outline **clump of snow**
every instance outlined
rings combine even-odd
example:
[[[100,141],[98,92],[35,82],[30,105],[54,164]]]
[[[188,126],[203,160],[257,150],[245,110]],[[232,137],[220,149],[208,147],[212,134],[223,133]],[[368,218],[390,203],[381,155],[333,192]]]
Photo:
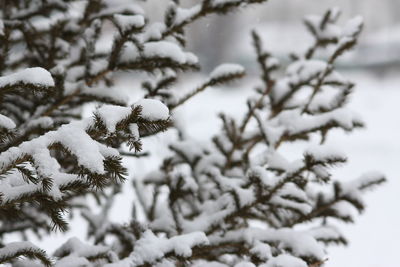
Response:
[[[16,242],[8,243],[7,246],[0,248],[0,258],[7,258],[7,256],[11,255],[17,251],[28,250],[35,250],[39,249],[39,248],[35,246],[35,245],[28,241],[22,241],[20,242]]]
[[[141,57],[148,58],[155,58],[168,59],[172,61],[176,62],[180,64],[194,64],[198,63],[198,58],[192,53],[187,52],[183,51],[181,47],[174,43],[167,41],[151,41],[153,42],[148,42],[143,45],[143,50],[141,54],[136,46],[131,43],[127,43],[125,44],[120,57],[120,62],[133,62],[137,60],[141,59]]]
[[[347,21],[343,29],[343,35],[346,36],[353,36],[357,33],[359,32],[362,27],[363,23],[363,19],[361,16],[357,16]]]
[[[55,131],[51,131],[41,136],[29,141],[24,142],[16,147],[12,147],[0,154],[1,167],[2,171],[16,160],[30,154],[32,158],[32,162],[39,176],[53,178],[53,184],[51,189],[46,193],[54,199],[60,199],[62,196],[59,187],[80,178],[75,174],[68,174],[61,172],[61,167],[58,162],[50,153],[49,147],[54,144],[60,144],[71,152],[76,158],[79,166],[83,167],[94,173],[101,174],[105,174],[104,161],[105,157],[120,155],[115,149],[106,146],[93,140],[86,132],[86,128],[93,123],[91,119],[82,121],[78,121],[63,125]],[[21,194],[27,194],[42,190],[41,184],[27,184],[25,183],[16,185],[10,184],[12,180],[4,179],[0,187],[0,191],[3,201],[8,201],[20,197]],[[9,174],[11,178],[16,177]],[[110,124],[115,123],[113,120]]]
[[[158,41],[156,42],[149,42],[144,45],[144,52],[143,52],[145,56],[150,58],[155,57],[171,59],[177,62],[182,64],[187,63],[196,63],[198,60],[193,54],[189,53],[189,58],[187,53],[186,53],[176,44],[171,42],[165,41]]]
[[[269,260],[267,264],[263,265],[263,267],[306,267],[308,266],[306,262],[301,259],[288,254],[280,254],[279,256],[273,257]]]
[[[306,148],[305,154],[311,156],[315,159],[319,161],[325,161],[326,159],[333,158],[339,158],[346,159],[346,155],[335,147],[324,145],[314,145],[316,146],[312,146],[307,149]]]
[[[327,69],[328,65],[325,61],[319,60],[301,60],[295,62],[288,66],[287,71],[287,73],[290,77],[291,82],[296,83],[300,81],[306,81],[318,75],[323,72]]]
[[[96,115],[98,115],[102,120],[104,122],[108,132],[115,132],[116,128],[116,125],[122,120],[127,117],[131,114],[132,110],[130,107],[126,107],[111,105],[104,105],[102,106],[96,110]]]
[[[137,60],[140,54],[138,48],[133,44],[129,42],[130,43],[125,43],[121,52],[121,54],[119,58],[120,62],[124,63],[129,62],[131,62]]]
[[[3,20],[0,19],[0,36],[4,36],[4,24]]]
[[[133,123],[129,125],[129,127],[130,131],[133,136],[134,139],[138,140],[140,138],[139,129],[138,125],[135,123]]]
[[[142,107],[141,117],[147,120],[152,121],[163,120],[167,120],[169,117],[169,110],[163,103],[158,100],[150,99],[142,99],[138,101],[133,105],[138,105]]]
[[[70,238],[70,239],[54,252],[54,256],[68,255],[72,256],[70,255],[81,257],[89,258],[100,254],[107,253],[109,252],[110,248],[106,246],[102,246],[98,245],[94,246],[85,244],[81,242],[78,238],[74,237]]]
[[[43,128],[49,128],[53,126],[53,119],[50,117],[44,116],[37,119],[34,119],[28,122],[27,124],[27,128],[34,128],[38,127]]]
[[[250,250],[251,253],[261,259],[266,260],[271,257],[272,257],[272,253],[271,246],[265,243],[256,240]]]
[[[56,132],[50,132],[56,137],[52,140],[56,140],[61,143],[71,151],[77,158],[79,165],[83,166],[94,172],[99,173],[104,173],[104,167],[103,163],[104,157],[100,152],[98,144],[84,131],[78,126],[73,123],[65,126],[60,127]],[[48,137],[52,137],[50,134]]]
[[[123,13],[141,14],[145,14],[144,10],[140,5],[135,2],[130,2],[115,0],[104,0],[105,8],[99,14],[99,16],[103,15],[103,16],[112,14]],[[115,3],[117,2],[118,4]]]
[[[143,39],[144,41],[153,40],[157,40],[161,39],[162,35],[162,34],[165,30],[166,27],[164,23],[156,22],[154,22],[148,26],[146,30],[143,34]]]
[[[116,14],[115,16],[114,14],[114,19],[118,26],[122,31],[127,31],[133,28],[140,28],[144,26],[145,24],[145,20],[143,16],[141,15],[126,15]]]
[[[293,256],[304,257],[314,257],[318,259],[323,259],[325,255],[324,249],[318,243],[310,234],[303,232],[285,228],[279,229],[263,229],[251,227],[243,229],[229,231],[223,236],[209,236],[210,244],[217,245],[223,242],[237,242],[242,241],[251,245],[255,242],[262,242],[278,244],[279,247],[283,249],[289,249],[292,253]]]
[[[180,24],[187,21],[191,20],[196,14],[200,13],[201,9],[201,5],[199,4],[193,6],[192,7],[187,9],[179,7],[176,10],[175,22],[174,23],[179,25]]]
[[[273,98],[274,102],[278,102],[291,90],[290,85],[290,79],[287,77],[283,77],[285,78],[280,79],[277,81],[272,89],[271,94]]]
[[[243,66],[239,65],[240,64],[224,63],[226,64],[222,64],[217,67],[211,72],[210,77],[212,79],[217,79],[224,76],[228,75],[237,74],[244,74],[245,70]]]
[[[78,257],[74,255],[70,255],[62,258],[56,262],[55,267],[66,267],[85,266],[90,266],[91,264],[86,258],[82,257]]]
[[[234,265],[234,267],[255,267],[257,266],[253,264],[253,263],[245,261],[241,261],[243,262],[240,262]]]
[[[341,235],[338,229],[335,227],[331,225],[325,225],[323,226],[317,227],[312,229],[308,231],[312,236],[318,240],[322,240],[337,239],[341,237]]]
[[[0,77],[0,87],[12,86],[18,84],[32,84],[40,86],[49,87],[54,87],[54,81],[50,73],[46,70],[40,67],[35,67],[33,68],[28,68],[6,76]]]
[[[13,120],[12,120],[6,116],[5,116],[1,114],[0,115],[0,127],[3,128],[8,129],[12,129],[16,127],[16,125]]]
[[[279,121],[281,125],[286,127],[287,131],[292,134],[295,134],[310,130],[319,128],[329,123],[335,123],[340,127],[346,130],[352,130],[356,124],[363,124],[362,120],[360,119],[359,115],[345,108],[341,108],[328,112],[311,116],[302,116],[301,111],[297,110],[289,111],[282,112],[279,116]]]
[[[158,237],[151,232],[152,231],[147,230],[143,235],[141,239],[136,242],[134,251],[131,253],[130,257],[135,265],[141,265],[146,263],[150,264],[155,262],[160,259],[166,254],[172,252],[179,256],[187,257],[191,256],[192,252],[192,247],[208,244],[208,240],[204,233],[200,232],[194,232],[173,237],[169,239]]]
[[[266,169],[260,166],[255,166],[249,171],[248,176],[253,177],[257,177],[262,184],[268,187],[272,187],[276,185],[277,179],[277,177],[275,176],[269,175]]]

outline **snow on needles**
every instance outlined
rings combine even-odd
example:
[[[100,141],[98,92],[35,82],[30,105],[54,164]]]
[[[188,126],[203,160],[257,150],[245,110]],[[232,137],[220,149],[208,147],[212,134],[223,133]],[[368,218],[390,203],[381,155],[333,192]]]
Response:
[[[56,256],[69,255],[73,255],[81,257],[89,257],[89,258],[102,253],[107,253],[110,249],[106,246],[88,246],[88,245],[81,242],[78,238],[74,237],[70,238],[70,239],[54,252],[55,257]]]
[[[107,128],[108,132],[114,132],[116,128],[117,123],[130,115],[132,111],[132,109],[128,107],[117,106],[111,105],[104,105],[97,109],[97,110],[95,114],[99,115],[102,120]]]
[[[132,27],[136,28],[140,28],[144,26],[145,24],[145,20],[143,16],[141,15],[126,15],[116,14],[115,16],[114,14],[114,19],[119,27],[122,31],[126,31],[132,28]]]
[[[133,105],[138,105],[142,107],[141,117],[147,120],[152,121],[163,120],[167,120],[169,117],[169,109],[162,103],[158,100],[150,99],[142,99],[138,101]]]
[[[181,48],[177,45],[171,42],[165,41],[160,41],[156,42],[150,42],[144,45],[144,54],[148,57],[152,58],[153,57],[168,58],[173,59],[173,60],[182,64],[187,62],[188,61],[193,62],[197,62],[197,58],[192,54],[183,52]]]
[[[177,255],[185,257],[188,257],[192,255],[192,247],[202,245],[208,244],[208,240],[205,234],[201,232],[193,232],[191,233],[173,237],[169,239],[158,237],[148,230],[144,233],[142,238],[135,244],[135,249],[130,256],[135,266],[146,264],[151,264],[164,257],[164,255],[170,252],[173,252]]]
[[[13,120],[12,120],[6,116],[5,116],[1,114],[0,115],[0,128],[4,128],[9,130],[15,128],[16,126]]]
[[[123,63],[135,62],[135,61],[140,59],[140,56],[151,59],[157,58],[166,59],[176,62],[180,64],[194,64],[198,63],[197,57],[192,53],[186,52],[181,49],[178,45],[168,41],[156,41],[152,42],[148,42],[143,45],[143,51],[139,52],[136,46],[130,43],[125,44],[125,46],[122,52],[119,60]]]
[[[0,258],[4,258],[11,255],[15,253],[15,251],[28,250],[39,250],[39,248],[30,242],[28,241],[24,241],[20,242],[16,242],[8,243],[6,247],[4,247],[0,248]]]
[[[92,173],[101,174],[105,174],[104,160],[108,157],[114,157],[119,155],[118,151],[94,140],[86,131],[95,124],[95,119],[90,118],[82,121],[76,121],[63,125],[55,131],[50,131],[43,135],[29,141],[24,142],[16,147],[12,147],[0,154],[0,160],[1,163],[0,170],[3,171],[20,159],[28,155],[32,158],[33,163],[39,176],[51,178],[54,180],[51,190],[48,194],[58,200],[62,195],[58,187],[80,178],[76,175],[63,173],[59,164],[55,158],[51,156],[49,147],[55,144],[60,144],[76,157],[78,165],[86,169]],[[131,107],[124,107],[109,105],[104,105],[98,109],[96,113],[105,125],[109,133],[116,132],[116,125],[127,117],[133,112]],[[40,190],[42,184],[25,184],[17,186],[13,186],[9,184],[15,176],[6,175],[5,179],[9,176],[11,180],[4,179],[0,186],[0,194],[3,200],[8,201],[17,198],[22,194],[28,194]],[[136,103],[142,107],[141,117],[148,121],[166,120],[169,116],[168,108],[159,101],[147,99],[144,99]],[[15,125],[9,120],[5,116],[1,115],[0,120],[1,125],[11,128]],[[135,140],[139,138],[139,132],[137,127],[131,126]]]
[[[245,72],[245,71],[244,67],[238,64],[229,63],[225,63],[220,65],[213,70],[210,75],[210,79],[217,79],[228,74],[241,74]]]
[[[363,24],[363,19],[361,16],[357,16],[352,19],[349,20],[346,24],[343,29],[343,35],[348,36],[352,36],[358,32],[362,26]]]
[[[6,76],[0,77],[0,88],[2,87],[11,86],[19,84],[32,84],[40,86],[49,87],[54,87],[54,81],[50,73],[46,70],[42,68],[38,67],[28,68]]]

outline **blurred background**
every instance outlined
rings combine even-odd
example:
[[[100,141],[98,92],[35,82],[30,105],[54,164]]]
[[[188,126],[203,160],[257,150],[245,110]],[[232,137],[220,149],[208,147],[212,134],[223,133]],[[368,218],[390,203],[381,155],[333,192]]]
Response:
[[[188,48],[198,54],[202,60],[203,70],[207,71],[216,65],[227,60],[250,64],[253,60],[251,43],[249,34],[251,29],[257,29],[263,36],[269,50],[279,57],[285,56],[288,52],[301,51],[306,47],[309,37],[301,22],[304,16],[312,14],[320,14],[330,7],[339,7],[343,12],[341,17],[342,21],[359,14],[364,18],[365,26],[361,41],[355,53],[344,62],[341,62],[344,68],[369,70],[378,75],[393,74],[400,64],[400,0],[394,0],[289,0],[270,0],[267,4],[253,6],[227,16],[212,16],[192,25],[188,32],[189,39]],[[157,1],[148,1],[147,8],[154,18],[160,18],[167,2]],[[196,3],[196,0],[184,0],[180,3],[185,7],[189,7]]]
[[[330,7],[338,7],[342,10],[341,23],[356,15],[361,15],[366,23],[358,47],[338,63],[339,70],[357,85],[351,100],[350,107],[361,114],[367,125],[366,130],[358,131],[350,135],[336,132],[330,136],[330,142],[347,153],[350,162],[336,171],[336,179],[350,180],[369,170],[379,170],[385,173],[388,179],[387,184],[366,196],[367,209],[358,219],[354,225],[340,225],[350,241],[348,247],[338,247],[328,248],[329,256],[326,267],[392,267],[399,266],[397,241],[400,237],[400,211],[398,205],[400,198],[400,117],[400,0],[270,0],[267,4],[254,6],[225,17],[210,17],[192,25],[188,32],[188,49],[198,54],[204,72],[208,73],[215,66],[223,62],[233,62],[243,64],[252,76],[258,75],[250,39],[250,30],[254,28],[261,34],[268,50],[284,62],[288,59],[288,52],[301,52],[308,46],[310,37],[301,22],[303,17],[310,14],[321,14]],[[190,102],[191,107],[185,115],[191,133],[199,138],[209,136],[202,126],[205,121],[210,121],[214,113],[221,110],[232,113],[238,113],[250,91],[248,81],[225,89],[209,91]],[[153,16],[158,17],[163,9],[162,1],[156,0],[146,3]],[[181,5],[189,7],[197,1],[183,0]],[[218,130],[217,119],[213,127]],[[204,111],[204,103],[207,103],[207,111]],[[218,101],[209,101],[217,97]]]

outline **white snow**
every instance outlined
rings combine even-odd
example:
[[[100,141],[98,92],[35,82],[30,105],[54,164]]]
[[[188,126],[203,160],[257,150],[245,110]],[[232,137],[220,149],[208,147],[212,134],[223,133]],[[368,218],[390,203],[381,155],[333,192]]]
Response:
[[[261,242],[257,240],[256,240],[253,245],[251,249],[250,248],[250,253],[251,253],[261,259],[266,260],[272,256],[272,253],[271,246],[266,243]]]
[[[55,267],[67,267],[86,266],[90,266],[91,264],[86,258],[82,257],[78,257],[74,255],[70,255],[62,258],[56,262]]]
[[[20,242],[14,242],[6,244],[6,246],[1,248],[0,249],[0,258],[6,257],[15,253],[19,251],[34,250],[38,250],[39,248],[30,242],[28,241],[22,241]]]
[[[29,128],[35,128],[37,127],[46,128],[44,129],[52,127],[54,122],[52,118],[51,117],[43,116],[42,117],[35,119],[32,120],[28,122],[26,126],[29,130]]]
[[[121,54],[119,58],[120,62],[124,63],[129,62],[131,62],[137,60],[139,56],[139,51],[135,45],[129,42],[130,43],[125,43],[121,52]]]
[[[323,226],[317,227],[310,230],[307,232],[309,233],[315,238],[319,240],[320,239],[326,239],[324,240],[331,239],[336,239],[341,237],[342,236],[338,229],[335,227],[331,225],[325,225]]]
[[[115,0],[105,0],[104,3],[106,4],[106,8],[99,14],[101,15],[105,15],[122,13],[127,12],[135,14],[144,14],[144,10],[143,9],[138,3],[134,2],[127,2]],[[116,6],[115,2],[117,1],[119,2]]]
[[[140,28],[144,26],[145,24],[145,20],[143,16],[141,15],[126,15],[116,14],[115,16],[114,14],[114,19],[119,27],[123,31],[127,31],[133,28]]]
[[[315,159],[319,161],[323,161],[330,158],[337,158],[346,159],[346,155],[336,147],[334,147],[330,145],[314,145],[307,148],[304,153],[308,155],[310,155]]]
[[[95,114],[97,114],[102,120],[107,128],[108,132],[112,133],[116,131],[116,125],[122,120],[126,118],[132,113],[132,109],[130,107],[126,107],[111,105],[104,105],[102,106],[96,110]]]
[[[158,237],[151,232],[152,231],[147,230],[143,235],[141,239],[136,242],[134,251],[131,253],[130,258],[135,266],[140,265],[147,263],[151,264],[162,258],[166,253],[173,252],[179,256],[187,257],[191,256],[192,252],[191,248],[196,246],[208,244],[208,240],[204,233],[200,232],[194,232],[187,234],[173,237],[169,239]]]
[[[237,74],[244,74],[245,70],[243,66],[242,66],[238,64],[226,63],[220,65],[213,70],[210,75],[210,79],[217,79],[224,76],[228,75]]]
[[[56,144],[61,144],[75,156],[79,165],[95,173],[104,174],[104,165],[103,161],[105,157],[119,155],[116,150],[94,141],[86,132],[86,128],[93,123],[92,118],[86,120],[73,122],[63,125],[57,130],[48,132],[43,135],[29,141],[24,142],[17,147],[13,147],[0,154],[1,169],[7,168],[11,164],[17,159],[27,155],[32,156],[32,160],[38,175],[54,179],[53,184],[48,194],[54,199],[58,199],[62,197],[59,187],[80,178],[76,175],[63,173],[56,159],[50,155],[49,146]],[[0,186],[0,192],[4,201],[9,201],[19,197],[22,194],[29,194],[41,190],[41,184],[26,184],[12,185],[13,177],[7,174],[4,178],[8,177],[12,180],[6,179]],[[115,130],[115,124],[131,113],[131,107],[107,106],[102,109],[100,107],[100,115],[107,117],[107,127],[111,130]]]
[[[281,170],[289,170],[293,169],[292,164],[291,162],[290,162],[278,152],[274,151],[269,151],[265,156],[265,160],[268,165],[269,168]]]
[[[55,138],[53,140],[61,143],[71,151],[77,158],[78,164],[85,167],[94,172],[99,173],[104,173],[104,168],[103,163],[104,157],[101,152],[97,143],[93,141],[89,135],[84,131],[80,129],[73,124],[70,124],[70,127],[66,126],[63,126],[58,129],[57,132],[53,132]],[[49,137],[51,138],[51,134]]]
[[[12,129],[16,127],[16,126],[13,120],[12,120],[6,116],[5,116],[1,114],[0,115],[0,127],[7,129]]]
[[[192,53],[184,52],[181,47],[174,43],[167,41],[154,41],[152,42],[148,42],[143,45],[144,46],[142,54],[143,58],[157,58],[168,59],[180,64],[196,64],[198,61],[197,57]],[[140,54],[136,46],[131,43],[126,43],[120,57],[120,62],[130,62],[135,61],[139,59]]]
[[[255,176],[265,185],[269,187],[271,187],[275,186],[277,181],[277,177],[272,175],[270,176],[266,170],[266,169],[260,166],[254,166],[249,172],[248,176]]]
[[[131,133],[132,134],[134,139],[138,140],[140,138],[139,129],[138,125],[135,123],[129,125],[129,129]]]
[[[363,19],[361,16],[357,16],[347,21],[343,29],[343,35],[346,36],[352,36],[358,32],[361,28],[363,24]]]
[[[261,267],[306,267],[308,266],[306,262],[305,263],[302,259],[295,257],[294,257],[288,254],[280,254],[279,256],[273,257],[269,260],[267,264],[262,264]]]
[[[158,22],[154,22],[148,26],[146,30],[143,34],[143,39],[144,41],[153,40],[157,40],[161,39],[162,35],[162,34],[165,30],[166,27],[164,23]]]
[[[176,10],[175,22],[174,23],[178,25],[183,23],[184,22],[189,21],[197,14],[201,11],[201,5],[199,4],[197,4],[187,9],[180,7],[179,6]]]
[[[353,129],[354,125],[359,123],[363,123],[359,115],[346,108],[340,108],[329,112],[312,116],[301,115],[301,112],[298,110],[286,111],[279,115],[278,119],[282,126],[285,126],[288,131],[292,134],[295,134],[310,130],[311,129],[316,129],[331,122],[337,124],[345,130],[349,130]]]
[[[305,60],[303,61],[297,61],[288,66],[287,70],[287,74],[290,76],[291,82],[296,83],[300,81],[306,81],[313,77],[314,77],[322,73],[326,70],[328,66],[326,62],[321,60]]]
[[[145,56],[150,58],[155,57],[170,59],[177,62],[182,64],[187,63],[197,63],[197,58],[193,54],[189,53],[189,54],[184,52],[181,47],[174,43],[167,41],[159,41],[155,42],[151,42],[145,43],[144,48],[144,52],[143,52]]]
[[[4,24],[3,20],[0,19],[0,36],[4,36]]]
[[[241,261],[243,262],[240,262],[234,265],[234,267],[255,267],[257,266],[250,262]]]
[[[227,231],[224,236],[209,236],[210,244],[217,245],[223,242],[236,241],[234,242],[242,241],[252,245],[256,241],[266,242],[270,243],[279,244],[278,246],[283,249],[290,249],[295,256],[311,256],[322,260],[325,256],[325,251],[317,242],[313,237],[306,233],[290,229],[263,229],[252,227],[239,230]]]
[[[167,120],[169,117],[169,110],[163,103],[158,100],[152,99],[142,99],[138,101],[133,105],[138,105],[142,107],[141,117],[147,120],[152,121],[163,120]]]
[[[71,255],[81,257],[89,257],[104,253],[107,253],[110,249],[110,248],[106,246],[96,245],[96,246],[85,244],[77,238],[76,237],[72,237],[53,253],[56,256],[67,255]]]
[[[15,85],[20,83],[23,84],[32,84],[40,86],[49,87],[54,87],[54,81],[50,73],[46,70],[42,68],[38,67],[33,68],[28,68],[9,75],[0,77],[0,87],[10,86]]]

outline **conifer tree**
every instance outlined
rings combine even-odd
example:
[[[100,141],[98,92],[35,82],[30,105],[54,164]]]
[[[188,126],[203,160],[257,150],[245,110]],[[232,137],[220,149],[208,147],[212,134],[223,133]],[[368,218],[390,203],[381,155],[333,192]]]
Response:
[[[353,85],[336,71],[334,64],[338,57],[355,46],[363,21],[357,17],[339,28],[337,21],[340,12],[336,9],[329,10],[322,16],[308,16],[304,22],[315,41],[304,54],[292,54],[290,65],[281,67],[276,59],[266,51],[257,32],[251,33],[261,76],[261,84],[247,103],[247,112],[240,121],[221,113],[222,130],[202,147],[182,135],[168,144],[171,152],[158,169],[133,183],[137,196],[136,210],[144,214],[145,220],[133,213],[130,225],[114,223],[108,217],[115,197],[129,174],[122,162],[122,156],[141,157],[142,139],[166,130],[181,131],[169,114],[207,88],[224,84],[245,76],[244,68],[235,64],[223,64],[215,68],[206,80],[192,91],[182,95],[171,89],[186,72],[200,69],[197,57],[186,50],[185,29],[190,23],[212,14],[222,15],[266,0],[203,0],[189,9],[182,8],[177,0],[169,4],[162,22],[150,22],[138,1],[93,0],[89,1],[27,0],[1,1],[0,23],[0,263],[15,266],[267,266],[301,267],[323,265],[326,259],[325,244],[346,244],[347,240],[334,225],[335,221],[353,222],[353,210],[363,211],[362,193],[385,180],[380,173],[370,173],[350,182],[333,181],[329,168],[347,161],[345,155],[327,148],[324,144],[331,129],[338,128],[349,132],[364,125],[361,119],[345,107]],[[27,240],[27,233],[33,233],[40,237],[68,229],[67,214],[79,210],[88,223],[88,240],[72,237],[51,254]],[[133,103],[114,85],[121,73],[129,71],[144,73],[136,78],[142,82],[142,98]],[[296,161],[289,161],[279,150],[283,144],[308,141],[318,136],[321,144],[304,149],[303,157]],[[83,108],[88,103],[98,104],[91,117],[83,117]],[[96,199],[101,212],[94,213],[86,201],[90,197]],[[7,243],[8,235],[20,235],[24,241]],[[318,59],[320,51],[329,48],[327,60]]]

